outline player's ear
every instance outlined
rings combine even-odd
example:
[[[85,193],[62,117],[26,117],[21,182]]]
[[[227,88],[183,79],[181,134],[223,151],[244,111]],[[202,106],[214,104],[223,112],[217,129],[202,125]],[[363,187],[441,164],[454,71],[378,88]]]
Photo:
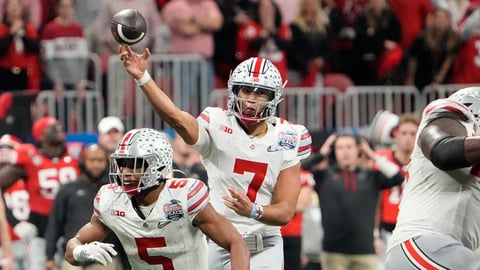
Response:
[[[336,160],[335,151],[335,147],[337,140],[338,137],[336,137],[333,141],[330,146],[329,156],[330,160]]]
[[[355,143],[360,150],[358,154],[358,157],[362,157],[363,151],[361,149],[362,138],[358,135],[353,135],[354,139],[355,139]]]
[[[390,131],[390,136],[391,138],[395,138],[395,137],[397,134],[398,130],[398,126],[394,128]]]

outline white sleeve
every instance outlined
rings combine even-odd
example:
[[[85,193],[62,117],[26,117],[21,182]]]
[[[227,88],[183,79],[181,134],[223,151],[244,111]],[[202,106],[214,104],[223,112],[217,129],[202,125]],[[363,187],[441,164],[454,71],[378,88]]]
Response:
[[[375,162],[380,172],[389,178],[393,177],[395,175],[399,172],[399,167],[387,158],[383,156],[376,156],[375,158]]]
[[[300,135],[299,146],[297,150],[297,156],[299,160],[302,160],[310,156],[311,152],[311,146],[312,142],[310,133],[309,132],[305,127],[301,126],[302,128],[301,132],[299,133]]]
[[[211,140],[210,136],[208,132],[203,126],[199,124],[199,131],[198,138],[197,142],[192,145],[191,146],[199,152],[202,156],[208,156]]]
[[[209,152],[211,142],[211,138],[209,133],[210,121],[210,116],[211,110],[208,106],[204,111],[203,110],[197,118],[198,126],[198,137],[197,142],[196,142],[192,145],[191,146],[195,149],[203,156],[207,156]]]

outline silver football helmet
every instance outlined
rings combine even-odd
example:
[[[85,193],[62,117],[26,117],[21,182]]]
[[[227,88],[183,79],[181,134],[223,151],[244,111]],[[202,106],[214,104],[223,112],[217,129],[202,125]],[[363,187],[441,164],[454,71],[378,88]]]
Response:
[[[232,113],[244,123],[258,123],[259,121],[275,117],[277,106],[282,100],[283,91],[284,85],[280,73],[270,60],[259,57],[252,57],[240,63],[232,72],[228,81],[228,111]],[[271,98],[265,105],[264,109],[255,116],[248,116],[242,113],[242,101],[245,100],[238,97],[238,91],[243,87],[248,87],[253,89],[253,91],[260,90],[268,94]],[[251,102],[259,102],[254,100],[248,100]]]
[[[466,87],[468,88],[463,88],[458,90],[449,96],[449,99],[451,99],[463,104],[471,111],[474,116],[478,119],[478,116],[480,116],[480,87]]]
[[[111,155],[110,178],[110,182],[118,187],[115,191],[125,192],[132,196],[134,196],[143,190],[158,185],[161,180],[169,177],[172,170],[172,165],[173,153],[171,144],[166,135],[156,130],[148,128],[141,128],[132,130],[126,133],[117,145],[115,152]]]

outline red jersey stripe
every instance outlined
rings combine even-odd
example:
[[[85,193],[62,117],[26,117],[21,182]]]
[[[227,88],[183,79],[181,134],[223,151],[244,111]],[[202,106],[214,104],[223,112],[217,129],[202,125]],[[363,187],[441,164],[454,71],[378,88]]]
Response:
[[[199,116],[200,118],[204,120],[208,123],[210,123],[210,119],[209,116],[202,112]]]
[[[448,100],[444,99],[442,100],[438,100],[431,103],[425,110],[425,115],[429,114],[440,109],[445,109],[457,114],[464,115],[468,113],[468,110],[463,106],[465,105],[456,102],[452,100]]]
[[[187,199],[191,199],[193,197],[203,188],[204,184],[204,183],[199,181],[194,188],[194,189],[189,192],[187,196]]]
[[[310,145],[306,145],[306,146],[299,147],[297,153],[303,152],[308,150],[309,148],[310,150]]]
[[[202,195],[204,196],[192,205],[189,207],[188,208],[188,212],[192,212],[194,210],[199,206],[205,202],[208,197],[208,192],[206,192]]]
[[[309,132],[306,132],[301,135],[301,140],[304,140],[310,138],[311,136]]]
[[[401,244],[404,248],[405,246],[404,250],[405,254],[409,257],[409,260],[413,263],[418,266],[420,266],[427,270],[434,270],[445,269],[431,260],[424,254],[421,253],[421,252],[416,245],[414,241],[410,239]]]

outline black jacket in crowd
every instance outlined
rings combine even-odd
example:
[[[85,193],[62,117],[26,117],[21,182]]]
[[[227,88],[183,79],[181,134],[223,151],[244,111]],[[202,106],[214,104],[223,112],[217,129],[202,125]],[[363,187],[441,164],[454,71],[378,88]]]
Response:
[[[323,250],[329,252],[348,254],[374,254],[373,235],[375,215],[379,191],[399,184],[403,182],[404,176],[399,172],[391,178],[388,178],[380,172],[372,169],[358,168],[351,172],[340,169],[337,165],[333,165],[325,169],[312,171],[316,182],[316,190],[319,195],[323,229],[324,229]]]
[[[54,256],[57,251],[57,242],[62,236],[65,242],[61,243],[64,249],[66,244],[69,239],[73,238],[81,227],[90,221],[93,211],[94,199],[98,191],[99,186],[92,185],[88,179],[86,174],[81,174],[79,178],[75,181],[70,182],[61,186],[56,196],[50,215],[47,229],[45,237],[47,244],[46,248],[47,260],[53,260]],[[104,241],[108,243],[113,243],[120,256],[124,269],[130,269],[124,250],[115,234],[110,233]],[[106,176],[103,184],[109,183]]]

